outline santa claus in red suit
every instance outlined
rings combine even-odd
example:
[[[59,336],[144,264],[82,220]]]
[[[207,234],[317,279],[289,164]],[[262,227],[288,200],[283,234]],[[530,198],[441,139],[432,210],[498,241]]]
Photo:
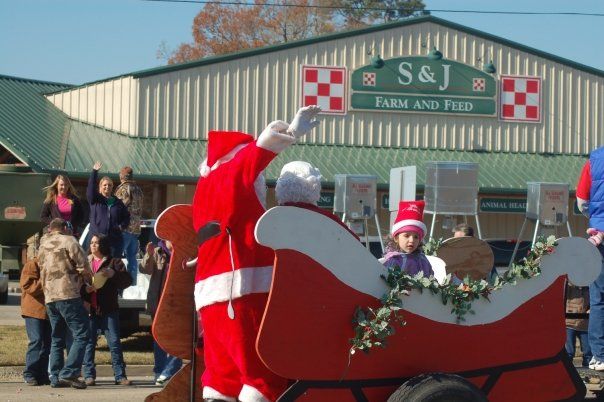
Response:
[[[276,375],[263,365],[255,349],[255,342],[266,303],[271,282],[274,254],[272,250],[257,243],[254,237],[255,223],[265,211],[266,188],[262,172],[278,154],[319,124],[314,119],[321,109],[316,106],[308,106],[299,110],[291,124],[281,121],[273,121],[256,140],[246,133],[213,131],[209,133],[207,157],[200,169],[201,174],[193,200],[193,226],[199,237],[198,262],[195,280],[195,302],[203,323],[205,371],[202,376],[204,401],[237,401],[248,402],[275,401],[286,388],[287,380]]]

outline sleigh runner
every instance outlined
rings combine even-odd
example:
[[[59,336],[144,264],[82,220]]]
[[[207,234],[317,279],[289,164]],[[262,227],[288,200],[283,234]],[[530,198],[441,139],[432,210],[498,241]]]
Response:
[[[428,292],[413,292],[403,299],[403,314],[407,323],[390,338],[386,348],[374,348],[369,354],[359,353],[349,357],[349,339],[353,337],[352,314],[357,306],[379,307],[379,298],[387,291],[386,284],[379,276],[386,271],[364,247],[338,224],[314,212],[294,207],[276,207],[266,212],[255,227],[258,242],[274,249],[276,254],[272,286],[257,344],[258,353],[265,364],[278,375],[298,381],[281,397],[279,401],[300,400],[325,401],[384,401],[392,394],[391,400],[408,400],[416,388],[460,388],[459,380],[449,374],[459,375],[482,391],[490,401],[521,400],[529,395],[531,400],[583,400],[585,387],[563,349],[565,340],[564,289],[567,271],[571,281],[579,286],[589,284],[601,270],[601,257],[596,248],[580,237],[561,239],[553,254],[541,258],[542,275],[492,293],[491,302],[480,300],[474,303],[475,314],[458,324],[447,306]],[[409,380],[398,392],[394,391]],[[461,384],[471,391],[472,386]]]

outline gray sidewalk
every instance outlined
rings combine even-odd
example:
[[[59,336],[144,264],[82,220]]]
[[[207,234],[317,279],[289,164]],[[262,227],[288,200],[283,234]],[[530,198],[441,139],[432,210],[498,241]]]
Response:
[[[108,402],[123,401],[133,402],[138,401],[143,401],[150,394],[160,391],[161,387],[153,385],[151,377],[130,377],[133,381],[133,385],[127,387],[114,385],[112,378],[99,378],[96,386],[81,390],[69,388],[52,388],[49,386],[28,386],[20,382],[0,382],[0,402],[27,401],[37,402],[38,401],[56,401],[69,402],[92,401]]]
[[[0,367],[0,402],[11,401],[71,401],[75,402],[84,401],[143,401],[149,394],[160,391],[161,387],[153,385],[152,365],[133,365],[127,367],[128,378],[133,381],[133,385],[127,387],[115,385],[111,365],[97,365],[97,385],[83,390],[79,390],[68,388],[52,388],[48,386],[29,386],[23,383],[21,374],[23,366]]]
[[[5,366],[0,368],[0,382],[20,382],[22,379],[22,372],[25,366]],[[127,365],[126,370],[128,378],[133,377],[149,378],[149,381],[153,378],[153,365]],[[97,378],[102,378],[113,379],[113,371],[111,365],[97,365],[96,368],[97,374]]]

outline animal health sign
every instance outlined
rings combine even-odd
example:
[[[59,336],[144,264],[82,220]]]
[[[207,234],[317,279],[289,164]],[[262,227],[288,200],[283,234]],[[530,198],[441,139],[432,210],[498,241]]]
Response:
[[[383,67],[379,69],[369,65],[356,70],[351,75],[351,109],[372,111],[426,113],[477,115],[495,117],[497,113],[496,97],[497,89],[495,78],[482,71],[455,61],[445,60],[433,60],[426,57],[405,57],[386,60]]]

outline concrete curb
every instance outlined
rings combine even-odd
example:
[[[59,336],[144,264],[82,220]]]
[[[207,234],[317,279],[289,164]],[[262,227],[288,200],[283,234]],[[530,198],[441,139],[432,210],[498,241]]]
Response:
[[[153,365],[127,365],[126,370],[127,376],[131,379],[135,378],[148,380],[150,381],[153,377]],[[0,368],[0,382],[13,382],[22,380],[22,373],[25,366],[4,366]],[[111,365],[96,365],[97,379],[113,381],[113,370]]]

